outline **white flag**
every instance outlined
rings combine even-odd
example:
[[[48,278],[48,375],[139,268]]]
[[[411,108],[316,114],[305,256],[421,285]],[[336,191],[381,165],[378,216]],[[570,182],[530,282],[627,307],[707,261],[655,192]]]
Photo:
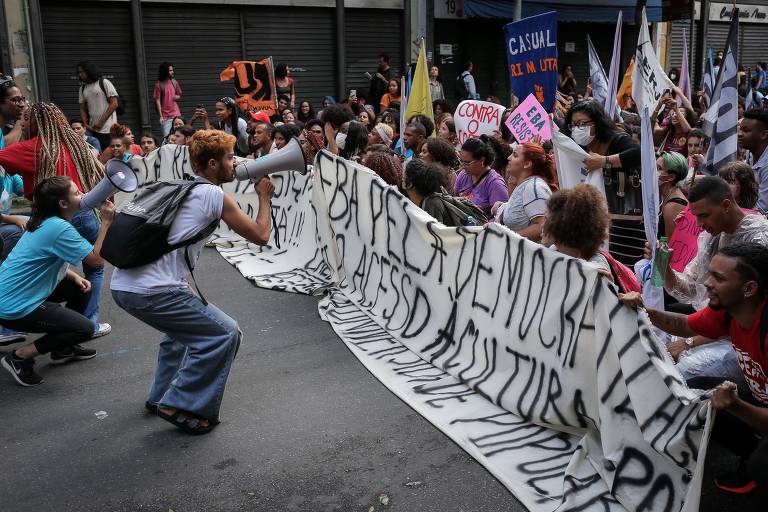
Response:
[[[632,97],[639,111],[645,106],[653,110],[664,91],[671,88],[673,84],[663,70],[658,60],[650,37],[645,9],[643,9],[641,23],[636,50],[635,64],[632,75]]]
[[[683,29],[683,50],[681,67],[679,81],[678,85],[684,96],[690,101],[691,97],[691,86],[689,68],[689,60],[687,40],[685,29]],[[677,97],[677,105],[682,107],[682,98]]]
[[[589,36],[587,38],[591,85],[593,99],[604,107],[609,117],[613,118],[618,111],[618,106],[616,98],[616,83],[611,91],[608,79],[598,55]],[[609,113],[611,108],[614,113]]]
[[[656,254],[656,242],[658,233],[659,209],[658,174],[649,112],[650,108],[646,106],[641,109],[641,180],[643,203],[643,223],[646,236],[652,251],[652,262]],[[664,300],[662,288],[651,287],[649,282],[643,289],[643,301],[647,307],[664,310]]]
[[[610,95],[611,101],[604,104],[609,118],[613,119],[618,117],[620,112],[620,108],[616,99],[616,95],[619,77],[621,60],[621,41],[622,33],[623,11],[619,10],[616,28],[614,38],[613,54],[608,77],[608,88]]]
[[[734,13],[731,24],[718,79],[712,94],[712,103],[704,117],[703,130],[712,139],[705,160],[704,169],[707,174],[715,175],[723,164],[737,159],[738,149],[737,131],[738,117],[738,96],[737,81],[738,67],[737,63],[738,47],[738,9],[734,9]]]
[[[553,128],[552,133],[552,140],[553,144],[559,184],[560,189],[570,189],[582,183],[586,183],[596,187],[605,196],[603,175],[601,170],[590,172],[586,170],[583,162],[587,155],[585,151],[569,137],[559,131]]]

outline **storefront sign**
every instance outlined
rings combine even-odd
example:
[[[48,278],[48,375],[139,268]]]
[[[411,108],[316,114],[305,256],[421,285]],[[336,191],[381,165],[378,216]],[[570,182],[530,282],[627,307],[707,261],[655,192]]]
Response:
[[[742,23],[757,23],[768,24],[768,5],[757,5],[735,4],[739,11],[739,21]],[[709,20],[717,22],[729,22],[732,16],[734,5],[729,3],[725,3],[716,2],[710,4]],[[699,1],[695,3],[695,19],[700,20],[701,5]]]

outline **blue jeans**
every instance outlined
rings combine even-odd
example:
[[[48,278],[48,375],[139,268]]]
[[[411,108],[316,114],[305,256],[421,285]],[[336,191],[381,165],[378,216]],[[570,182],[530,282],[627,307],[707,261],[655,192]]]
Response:
[[[136,318],[165,334],[160,343],[157,369],[149,393],[148,402],[162,406],[184,410],[212,420],[217,420],[225,387],[242,335],[236,322],[211,303],[206,305],[185,287],[151,294],[142,294],[112,290],[112,295],[117,305]]]
[[[0,264],[4,261],[10,253],[13,248],[20,239],[23,233],[22,229],[15,224],[7,223],[0,223],[0,238],[2,241],[0,253]],[[28,220],[28,217],[24,216],[15,216],[17,217]]]
[[[99,304],[104,275],[104,267],[92,267],[84,263],[82,263],[85,278],[91,283],[91,297],[83,315],[92,321],[96,326],[98,331],[99,311],[100,311]],[[76,213],[73,217],[71,222],[80,235],[93,245],[98,237],[100,224],[93,210],[83,210]]]

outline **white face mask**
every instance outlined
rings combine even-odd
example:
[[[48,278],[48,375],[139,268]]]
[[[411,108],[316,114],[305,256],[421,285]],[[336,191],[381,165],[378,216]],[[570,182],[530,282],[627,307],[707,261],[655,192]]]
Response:
[[[346,140],[347,134],[340,132],[336,134],[335,141],[339,149],[344,149]]]
[[[595,136],[590,134],[591,128],[590,126],[577,126],[572,129],[572,137],[575,142],[581,146],[587,146],[594,140]]]

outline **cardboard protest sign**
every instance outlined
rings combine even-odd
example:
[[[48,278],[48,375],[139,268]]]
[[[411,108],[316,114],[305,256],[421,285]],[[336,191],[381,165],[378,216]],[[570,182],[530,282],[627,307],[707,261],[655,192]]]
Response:
[[[504,25],[505,41],[511,87],[517,97],[523,98],[532,92],[548,113],[552,109],[558,84],[557,18],[556,12],[548,12]]]
[[[682,219],[677,224],[668,244],[670,248],[674,250],[670,263],[670,267],[678,272],[682,272],[687,264],[696,256],[698,249],[697,243],[698,237],[703,229],[698,225],[695,217],[690,210],[690,206],[686,206]]]
[[[677,272],[682,272],[685,268],[687,264],[695,258],[698,252],[698,237],[704,229],[697,224],[697,218],[691,213],[690,206],[686,206],[681,219],[677,223],[668,243],[669,247],[674,250],[670,263],[670,267]],[[742,211],[746,214],[756,214],[760,212],[750,209],[742,208]]]
[[[454,114],[454,121],[457,135],[458,143],[463,144],[468,138],[478,138],[484,134],[490,135],[495,131],[499,130],[504,107],[495,103],[477,100],[465,100],[459,104]]]
[[[274,79],[272,59],[271,57],[258,61],[235,61],[220,73],[220,81],[234,80],[236,95],[235,99],[239,107],[244,110],[254,110],[264,112],[268,115],[274,115],[277,111],[276,91]]]
[[[540,137],[542,141],[547,140],[551,140],[552,136],[548,114],[536,99],[533,94],[529,94],[528,96],[507,119],[505,124],[519,143],[526,142],[532,139],[536,136]]]

